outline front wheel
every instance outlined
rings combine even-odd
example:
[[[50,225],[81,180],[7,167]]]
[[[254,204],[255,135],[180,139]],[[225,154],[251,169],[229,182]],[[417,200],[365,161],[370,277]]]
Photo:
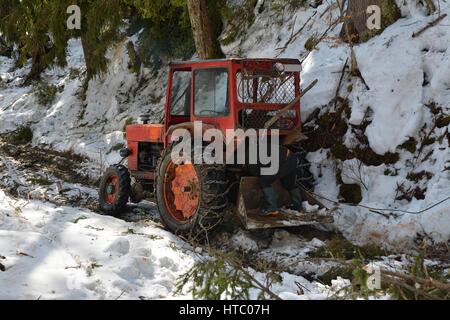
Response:
[[[158,209],[162,221],[171,232],[188,236],[195,238],[202,238],[219,225],[223,218],[228,204],[228,181],[226,173],[226,167],[223,165],[199,165],[191,163],[175,164],[172,160],[171,155],[172,147],[169,147],[161,158],[157,168],[156,187],[156,194]]]
[[[105,213],[113,215],[118,213],[124,209],[130,196],[131,190],[130,186],[131,182],[130,175],[126,167],[119,165],[113,165],[106,170],[100,182],[99,195],[99,199],[100,209]]]

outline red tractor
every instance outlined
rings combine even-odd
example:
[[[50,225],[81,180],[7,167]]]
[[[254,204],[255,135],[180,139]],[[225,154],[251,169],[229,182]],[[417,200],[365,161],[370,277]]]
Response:
[[[109,167],[102,178],[99,194],[100,208],[111,215],[122,211],[130,199],[135,204],[154,195],[161,219],[168,229],[176,234],[212,229],[221,222],[227,209],[235,209],[247,229],[299,225],[298,218],[284,214],[276,217],[258,217],[258,211],[263,200],[257,182],[258,177],[247,177],[244,165],[177,163],[170,157],[175,144],[172,135],[176,129],[186,129],[193,134],[195,122],[201,121],[204,128],[216,128],[225,134],[227,129],[259,129],[263,128],[276,129],[281,139],[290,140],[289,148],[298,155],[297,182],[307,189],[311,187],[311,176],[308,163],[295,141],[301,135],[300,102],[300,62],[295,59],[227,59],[173,63],[170,66],[164,124],[149,124],[150,115],[141,116],[142,124],[129,125],[126,129],[127,148],[120,151],[123,158],[120,164]],[[286,200],[282,188],[278,187],[280,207]],[[127,158],[128,168],[121,164]]]

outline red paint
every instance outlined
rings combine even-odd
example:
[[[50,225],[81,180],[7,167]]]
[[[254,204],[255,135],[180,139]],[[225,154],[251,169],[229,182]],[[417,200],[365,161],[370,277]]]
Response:
[[[198,61],[175,63],[170,64],[167,94],[166,99],[165,113],[166,115],[164,124],[131,125],[126,128],[128,147],[132,152],[128,160],[129,171],[137,171],[138,142],[145,142],[164,143],[166,148],[170,142],[170,134],[173,129],[181,127],[191,129],[193,125],[194,121],[202,121],[204,125],[207,124],[209,128],[213,127],[219,129],[225,134],[227,129],[235,129],[239,128],[238,115],[242,109],[253,109],[276,110],[283,108],[286,104],[277,104],[243,103],[239,102],[238,93],[237,73],[243,69],[251,70],[256,69],[269,71],[273,68],[274,64],[279,63],[294,65],[300,65],[300,61],[296,59],[228,59],[224,60],[216,60]],[[204,69],[210,68],[224,68],[228,70],[229,100],[230,113],[226,116],[216,117],[203,117],[194,115],[194,92],[195,70]],[[170,109],[172,93],[173,74],[177,71],[192,71],[191,84],[191,108],[190,116],[174,116],[170,115]],[[295,71],[294,76],[295,94],[298,95],[300,91],[300,73]],[[296,127],[300,127],[300,102],[292,109],[297,111],[295,121]],[[288,133],[281,131],[281,135]]]
[[[127,141],[142,142],[150,142],[159,143],[163,142],[164,136],[164,125],[160,124],[133,124],[135,125],[130,125],[126,127],[126,133]]]

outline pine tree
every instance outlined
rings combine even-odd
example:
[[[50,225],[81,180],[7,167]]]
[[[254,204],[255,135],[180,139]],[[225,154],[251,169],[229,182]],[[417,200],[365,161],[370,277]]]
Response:
[[[189,17],[185,0],[154,0],[150,1],[142,0],[126,0],[133,10],[129,32],[131,34],[141,31],[139,34],[138,52],[143,60],[147,64],[156,56],[165,57],[188,58],[192,56],[195,51],[195,46],[192,35]]]
[[[87,79],[91,79],[95,75],[100,74],[106,71],[108,66],[108,60],[106,57],[107,50],[115,43],[123,38],[120,28],[122,27],[129,8],[123,1],[117,0],[78,0],[77,3],[80,6],[82,15],[81,30],[75,32],[75,36],[81,38],[84,54],[87,72]]]
[[[66,60],[67,43],[70,38],[81,38],[84,51],[87,70],[87,80],[106,70],[108,62],[105,56],[107,49],[121,37],[120,28],[123,22],[123,18],[127,11],[127,7],[119,0],[23,0],[19,2],[15,0],[1,0],[0,5],[0,30],[7,44],[14,45],[18,48],[18,65],[22,65],[31,57],[32,67],[27,79],[26,84],[30,81],[39,79],[41,72],[53,64],[65,66]],[[75,2],[82,9],[82,30],[68,30],[66,22],[68,17],[66,9]]]
[[[23,65],[30,57],[32,63],[31,70],[25,81],[26,84],[33,80],[38,80],[43,70],[55,63],[61,66],[66,64],[64,43],[67,43],[65,31],[56,32],[59,27],[51,17],[52,6],[50,6],[50,1],[43,1],[23,0],[19,2],[12,0],[3,0],[0,4],[0,31],[6,44],[16,46],[18,49],[16,58],[18,65]],[[52,37],[52,30],[54,35],[58,35]],[[57,4],[56,1],[53,6]]]
[[[145,29],[143,35],[143,41],[157,43],[153,46],[157,54],[173,56],[179,58],[187,58],[193,54],[196,46],[200,58],[215,58],[223,55],[220,50],[220,46],[217,39],[222,30],[222,25],[221,8],[226,5],[226,0],[194,0],[126,0],[127,3],[137,10],[138,16],[144,20]]]
[[[144,30],[141,34],[141,50],[137,53],[144,54],[149,46],[153,46],[152,51],[158,55],[164,55],[185,58],[193,54],[194,50],[194,43],[188,9],[187,0],[21,0],[0,0],[0,32],[6,46],[14,46],[17,50],[17,65],[22,65],[30,59],[32,66],[26,82],[39,79],[41,73],[48,67],[54,65],[63,66],[67,65],[66,58],[68,41],[72,38],[80,38],[82,44],[86,66],[86,80],[106,71],[108,66],[107,51],[113,45],[124,38],[127,26],[140,24]],[[223,4],[226,0],[212,0],[202,7],[201,15],[213,17],[209,37],[215,48],[214,53],[208,52],[208,58],[215,56],[220,50],[216,39],[221,30],[221,21],[218,7]],[[79,6],[81,10],[81,30],[68,30],[67,25],[67,8],[74,4]]]

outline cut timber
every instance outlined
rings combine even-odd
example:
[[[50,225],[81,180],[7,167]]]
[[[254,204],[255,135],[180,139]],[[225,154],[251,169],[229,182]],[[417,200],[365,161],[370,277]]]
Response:
[[[246,230],[265,229],[291,227],[295,227],[307,225],[328,224],[333,223],[333,218],[320,203],[307,194],[303,194],[303,198],[312,204],[317,204],[320,208],[315,212],[307,213],[281,209],[279,214],[275,216],[261,216],[260,212],[264,197],[259,185],[257,177],[242,177],[240,183],[238,201],[236,208],[238,216]],[[278,196],[279,200],[278,204],[280,208],[289,204],[290,200],[288,193],[282,187],[278,180],[273,186]]]

